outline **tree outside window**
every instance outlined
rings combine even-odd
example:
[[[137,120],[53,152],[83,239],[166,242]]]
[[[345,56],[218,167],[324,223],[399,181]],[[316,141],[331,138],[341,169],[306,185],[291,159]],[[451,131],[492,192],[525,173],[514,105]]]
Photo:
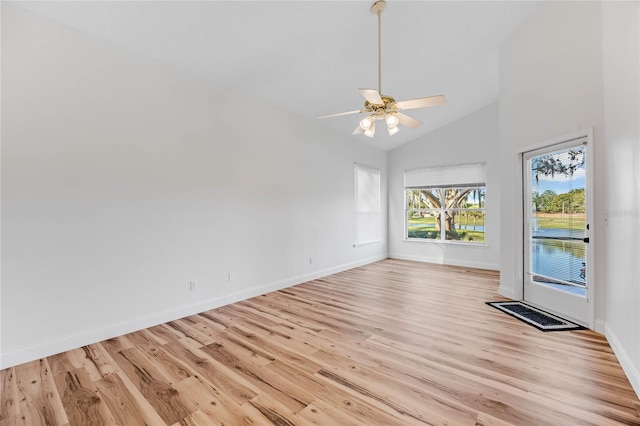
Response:
[[[407,238],[415,239],[480,243],[485,242],[485,202],[486,188],[482,186],[475,186],[471,187],[425,188],[406,188]]]

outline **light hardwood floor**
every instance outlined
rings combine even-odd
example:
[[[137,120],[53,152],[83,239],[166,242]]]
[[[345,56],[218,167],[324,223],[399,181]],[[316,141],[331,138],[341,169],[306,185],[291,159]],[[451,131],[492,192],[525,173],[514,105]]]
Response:
[[[591,331],[543,333],[483,303],[501,299],[497,294],[498,272],[393,260],[386,260],[304,284],[1,371],[0,425],[240,425],[308,425],[441,425],[595,425],[640,424],[638,400],[605,338]]]

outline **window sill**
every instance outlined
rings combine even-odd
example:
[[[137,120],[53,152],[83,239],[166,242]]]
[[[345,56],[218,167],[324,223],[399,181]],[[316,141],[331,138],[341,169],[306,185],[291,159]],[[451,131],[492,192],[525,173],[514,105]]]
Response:
[[[424,243],[431,244],[450,245],[470,247],[481,247],[485,248],[489,245],[485,242],[481,242],[475,243],[455,241],[447,240],[444,241],[440,240],[435,240],[415,238],[406,238],[402,241],[412,243]]]

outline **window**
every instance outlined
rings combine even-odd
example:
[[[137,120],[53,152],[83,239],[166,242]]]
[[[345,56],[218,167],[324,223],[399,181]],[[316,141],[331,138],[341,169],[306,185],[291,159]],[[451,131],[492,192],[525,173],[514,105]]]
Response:
[[[448,166],[405,171],[405,226],[407,239],[431,241],[452,241],[468,243],[485,243],[485,201],[486,193],[484,164]]]
[[[361,244],[380,241],[381,237],[381,233],[380,170],[359,164],[355,164],[355,244]]]

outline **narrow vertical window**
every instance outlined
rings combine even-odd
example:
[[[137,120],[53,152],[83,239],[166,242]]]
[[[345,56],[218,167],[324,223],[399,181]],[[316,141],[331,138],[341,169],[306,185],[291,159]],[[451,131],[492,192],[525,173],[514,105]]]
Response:
[[[359,164],[355,164],[355,245],[381,241],[381,200],[380,177],[380,170],[375,168],[366,166]]]

